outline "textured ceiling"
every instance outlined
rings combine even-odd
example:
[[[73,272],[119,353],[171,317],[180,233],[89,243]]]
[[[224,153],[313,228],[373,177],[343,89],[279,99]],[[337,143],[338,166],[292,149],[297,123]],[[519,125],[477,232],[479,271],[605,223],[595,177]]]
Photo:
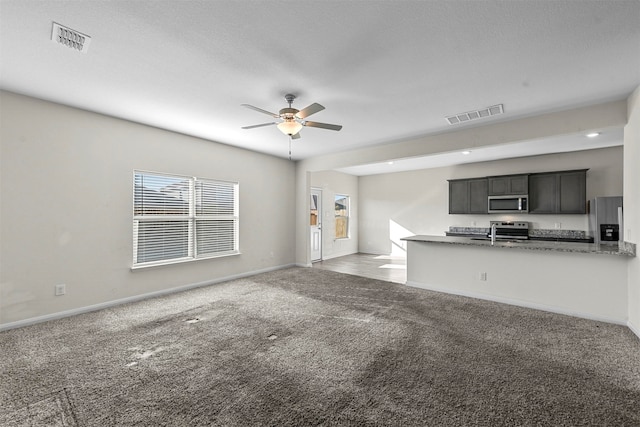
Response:
[[[302,139],[293,141],[293,157],[299,159],[494,122],[625,98],[640,84],[640,1],[455,1],[168,1],[156,0],[118,1],[56,1],[0,0],[0,87],[7,90],[282,157],[288,156],[288,140],[274,126],[242,131],[241,126],[270,122],[269,116],[239,106],[245,102],[274,112],[286,106],[283,95],[294,92],[298,97],[293,106],[300,109],[316,101],[327,108],[308,119],[344,125],[340,132],[311,128],[301,130]],[[86,55],[50,41],[53,20],[93,37]],[[506,114],[453,127],[447,124],[445,116],[503,103]]]

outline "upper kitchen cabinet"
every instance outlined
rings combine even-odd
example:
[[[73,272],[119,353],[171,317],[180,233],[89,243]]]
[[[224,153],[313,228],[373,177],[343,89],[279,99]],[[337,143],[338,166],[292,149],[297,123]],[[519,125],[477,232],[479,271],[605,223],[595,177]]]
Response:
[[[533,174],[529,175],[529,213],[536,214],[586,214],[586,174],[587,168],[583,170],[579,170]]]
[[[528,192],[528,174],[522,174],[518,175],[514,175],[496,176],[488,177],[488,195],[494,196],[507,195],[526,195]]]
[[[487,214],[488,203],[487,182],[487,178],[474,178],[468,179],[449,180],[449,214]]]

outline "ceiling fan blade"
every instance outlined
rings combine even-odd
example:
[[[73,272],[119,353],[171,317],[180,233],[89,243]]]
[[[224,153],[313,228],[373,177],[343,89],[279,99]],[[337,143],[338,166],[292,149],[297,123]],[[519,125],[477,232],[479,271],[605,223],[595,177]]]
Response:
[[[248,104],[242,104],[240,105],[249,108],[258,112],[272,116],[272,117],[277,118],[279,117],[279,115],[265,110]]]
[[[299,132],[293,135],[291,135],[291,139],[300,139],[301,137],[300,133]]]
[[[314,103],[299,111],[295,116],[301,119],[302,119],[325,109],[325,107],[317,103]]]
[[[276,122],[269,122],[271,123],[266,123],[254,125],[246,126],[242,127],[242,129],[251,129],[260,127],[274,125],[278,123]]]
[[[315,122],[310,121],[306,121],[302,123],[304,126],[321,128],[331,130],[338,131],[342,129],[342,125],[329,124],[325,123]]]

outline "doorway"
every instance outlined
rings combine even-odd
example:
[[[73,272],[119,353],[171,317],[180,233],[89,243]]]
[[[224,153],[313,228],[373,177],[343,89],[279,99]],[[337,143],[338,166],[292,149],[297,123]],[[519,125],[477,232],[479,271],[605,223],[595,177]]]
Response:
[[[317,188],[311,188],[310,199],[310,241],[311,249],[310,254],[311,262],[322,260],[322,190]]]

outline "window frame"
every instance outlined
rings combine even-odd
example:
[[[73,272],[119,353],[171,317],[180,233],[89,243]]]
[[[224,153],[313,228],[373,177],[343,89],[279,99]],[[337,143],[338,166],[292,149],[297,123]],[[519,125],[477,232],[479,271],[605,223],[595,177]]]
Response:
[[[350,205],[350,195],[339,193],[341,194],[336,193],[334,196],[334,239],[337,240],[350,239],[350,216],[351,212]],[[343,237],[337,237],[337,229],[336,225],[339,218],[344,218],[346,222],[346,235]],[[336,210],[335,205],[338,200],[343,198],[346,199],[346,206],[344,210],[346,211],[346,215],[338,215],[338,211]]]
[[[176,174],[135,169],[133,172],[132,217],[132,270],[151,267],[168,265],[231,256],[240,255],[239,240],[239,182],[205,178]],[[187,193],[188,213],[184,214],[160,215],[152,215],[136,214],[136,178],[140,175],[147,175],[184,180],[188,182]],[[138,262],[138,247],[140,240],[139,232],[141,223],[155,221],[186,221],[188,225],[186,238],[187,242],[187,256],[150,261]],[[216,185],[228,186],[231,190],[233,195],[233,214],[198,214],[196,190],[198,182]],[[232,241],[233,250],[198,254],[198,244],[203,242],[198,237],[198,222],[207,221],[213,222],[218,221],[233,221]]]

